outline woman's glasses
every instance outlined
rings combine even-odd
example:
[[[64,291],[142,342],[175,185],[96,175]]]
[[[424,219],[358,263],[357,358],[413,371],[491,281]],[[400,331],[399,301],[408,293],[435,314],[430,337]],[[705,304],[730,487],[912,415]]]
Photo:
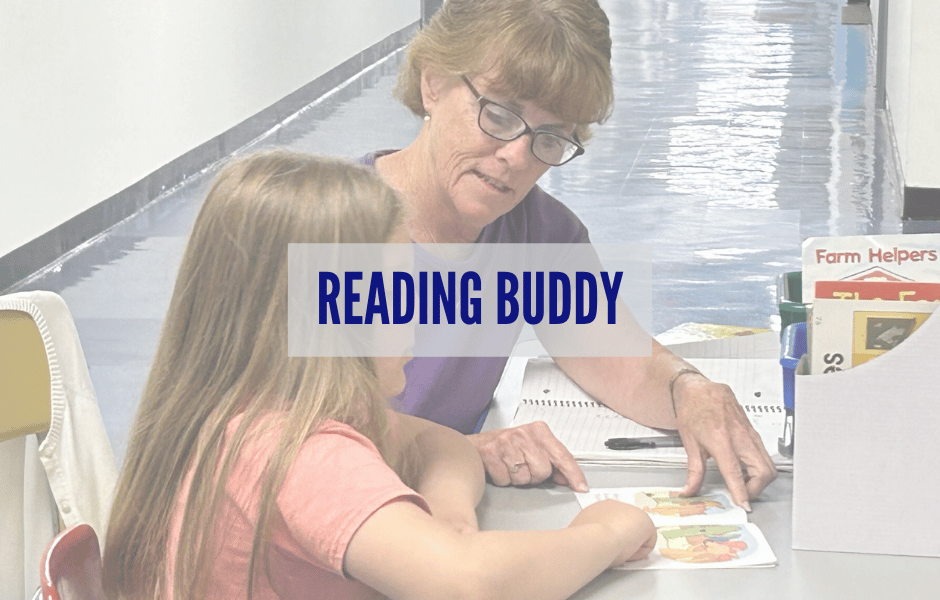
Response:
[[[559,166],[584,153],[584,149],[579,142],[550,131],[538,129],[533,130],[520,116],[511,110],[482,96],[477,91],[466,76],[461,77],[476,98],[480,106],[478,125],[483,132],[496,139],[503,141],[511,141],[529,133],[533,133],[530,147],[532,154],[541,161],[552,166]]]

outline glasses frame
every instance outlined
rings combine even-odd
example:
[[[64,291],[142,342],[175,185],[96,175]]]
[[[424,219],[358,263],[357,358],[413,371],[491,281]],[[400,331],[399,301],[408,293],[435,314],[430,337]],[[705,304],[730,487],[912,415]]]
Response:
[[[480,107],[477,123],[481,131],[492,138],[502,141],[513,141],[529,133],[533,134],[530,144],[530,151],[536,159],[550,166],[562,166],[585,152],[584,148],[575,135],[572,139],[554,132],[531,128],[527,122],[516,112],[500,104],[487,98],[478,92],[466,76],[462,74],[461,78],[475,97]],[[523,130],[515,136],[508,138],[499,137],[486,130],[481,123],[484,109],[489,104],[494,105],[517,117],[524,126]],[[536,134],[546,134],[555,136],[575,145],[576,149],[573,155],[558,164],[550,163],[540,158],[534,151]]]

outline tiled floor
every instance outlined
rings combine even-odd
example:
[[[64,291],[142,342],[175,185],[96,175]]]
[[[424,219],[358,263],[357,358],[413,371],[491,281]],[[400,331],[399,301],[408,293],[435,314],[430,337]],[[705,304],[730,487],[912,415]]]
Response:
[[[900,201],[879,117],[874,109],[874,59],[869,28],[839,24],[840,0],[602,0],[612,22],[617,105],[610,121],[597,129],[584,157],[544,175],[541,185],[571,206],[589,227],[596,242],[634,241],[654,245],[653,334],[688,321],[767,327],[774,323],[776,274],[799,269],[801,239],[811,236],[901,232]],[[190,179],[99,238],[22,284],[18,289],[50,289],[63,295],[76,320],[109,435],[119,457],[123,457],[129,428],[155,346],[188,230],[215,169]],[[353,157],[374,149],[404,146],[413,138],[419,123],[390,97],[400,56],[398,52],[252,145],[285,145],[305,151]]]

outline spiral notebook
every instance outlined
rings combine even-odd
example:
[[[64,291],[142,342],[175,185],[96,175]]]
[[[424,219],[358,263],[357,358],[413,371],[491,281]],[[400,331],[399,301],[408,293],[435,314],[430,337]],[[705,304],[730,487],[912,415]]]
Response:
[[[608,449],[604,444],[609,438],[672,436],[675,432],[649,428],[620,415],[594,399],[579,387],[549,358],[533,358],[527,362],[521,390],[521,399],[512,422],[512,427],[540,420],[545,422],[554,434],[568,449],[578,461],[587,464],[608,464],[685,467],[688,458],[683,448],[659,448],[623,451]],[[778,468],[786,470],[792,463],[777,452],[777,440],[782,435],[784,424],[781,369],[778,359],[717,359],[686,359],[712,380],[727,383],[733,390]]]

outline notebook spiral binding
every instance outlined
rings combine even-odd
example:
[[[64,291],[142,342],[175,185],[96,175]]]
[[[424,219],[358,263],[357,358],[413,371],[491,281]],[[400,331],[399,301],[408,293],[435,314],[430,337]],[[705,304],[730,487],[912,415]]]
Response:
[[[528,398],[522,398],[521,402],[524,404],[538,406],[552,406],[573,407],[596,408],[603,405],[593,401],[571,400],[544,399]]]

